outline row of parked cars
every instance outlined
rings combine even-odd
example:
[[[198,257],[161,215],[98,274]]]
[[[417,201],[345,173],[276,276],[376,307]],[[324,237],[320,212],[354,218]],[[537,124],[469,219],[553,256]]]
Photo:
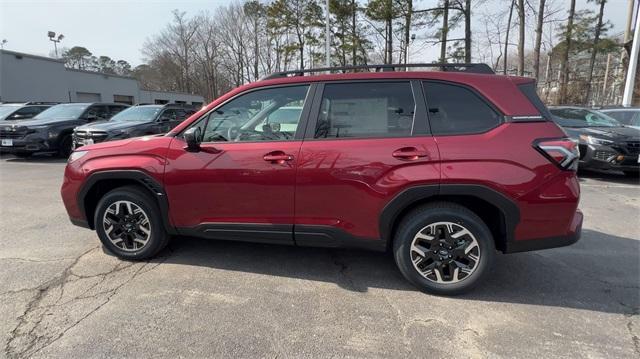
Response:
[[[117,103],[70,103],[58,104],[35,102],[15,104],[0,104],[0,152],[11,153],[19,157],[28,157],[35,153],[54,153],[67,158],[74,148],[100,142],[139,136],[166,133],[198,110],[188,105],[177,104],[129,106]]]
[[[114,103],[73,103],[63,104],[41,103],[25,103],[21,104],[0,104],[0,136],[2,152],[9,152],[21,157],[26,157],[38,152],[54,152],[66,158],[75,147],[106,141],[153,134],[166,133],[197,110],[180,104],[130,106]],[[616,108],[596,110],[572,106],[551,107],[549,116],[566,131],[568,135],[579,142],[581,168],[613,169],[622,171],[629,176],[637,176],[639,171],[638,158],[640,151],[640,108]],[[294,118],[302,111],[298,106],[280,110],[281,116]],[[282,119],[282,125],[286,127],[286,119]]]
[[[560,125],[570,137],[578,142],[580,157],[579,165],[581,169],[591,168],[596,169],[610,169],[622,171],[628,176],[637,177],[640,172],[640,108],[618,108],[595,110],[581,107],[567,106],[551,107],[550,110],[553,121]]]

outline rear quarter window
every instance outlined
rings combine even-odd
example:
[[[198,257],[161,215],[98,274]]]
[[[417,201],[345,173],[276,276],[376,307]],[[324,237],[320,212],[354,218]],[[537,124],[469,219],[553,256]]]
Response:
[[[518,85],[518,87],[523,94],[534,106],[538,110],[540,114],[548,120],[552,118],[551,114],[547,108],[539,97],[537,93],[536,86],[535,82],[531,82],[524,84]]]
[[[483,99],[473,91],[463,86],[438,82],[423,82],[427,104],[428,116],[433,135],[445,135],[468,134],[480,133],[485,132],[499,125],[502,121],[502,116],[495,110]]]

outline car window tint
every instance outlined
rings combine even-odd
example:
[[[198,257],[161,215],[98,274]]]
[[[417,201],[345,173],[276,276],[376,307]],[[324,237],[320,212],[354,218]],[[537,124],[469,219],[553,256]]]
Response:
[[[355,138],[411,136],[415,107],[415,103],[410,82],[365,82],[356,83],[326,84],[323,92],[320,112],[315,131],[314,138]]]
[[[173,109],[167,109],[161,114],[160,118],[164,120],[168,120],[172,121],[176,119],[177,114],[177,110]]]
[[[109,110],[109,114],[108,112],[109,117],[111,117],[125,109],[127,107],[119,106],[109,106],[108,108]]]
[[[494,110],[482,99],[470,89],[461,86],[436,82],[423,82],[426,95],[429,119],[433,135],[444,135],[478,133],[484,132],[498,125],[501,121],[500,115]]]
[[[253,91],[238,97],[212,111],[195,125],[201,128],[203,134],[202,142],[231,141],[236,142],[292,140],[301,117],[299,113],[292,123],[284,124],[269,121],[270,115],[282,108],[289,107],[303,107],[309,85],[300,86],[280,87]]]
[[[42,111],[38,108],[40,107],[32,106],[28,106],[20,109],[15,112],[8,117],[7,118],[8,120],[15,119],[28,119],[33,117]]]

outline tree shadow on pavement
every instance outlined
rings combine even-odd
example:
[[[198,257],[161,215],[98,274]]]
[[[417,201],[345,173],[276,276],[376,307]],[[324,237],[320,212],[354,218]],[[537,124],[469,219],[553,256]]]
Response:
[[[572,246],[535,252],[497,256],[497,261],[486,281],[467,294],[456,298],[460,300],[473,300],[564,307],[604,312],[628,314],[638,313],[640,306],[640,240],[618,237],[595,231],[584,230],[582,240]],[[410,291],[417,290],[401,276],[390,254],[353,250],[310,248],[221,241],[180,237],[173,240],[167,252],[163,253],[164,261],[168,263],[254,273],[334,283],[349,291],[366,292],[370,288],[381,288]]]

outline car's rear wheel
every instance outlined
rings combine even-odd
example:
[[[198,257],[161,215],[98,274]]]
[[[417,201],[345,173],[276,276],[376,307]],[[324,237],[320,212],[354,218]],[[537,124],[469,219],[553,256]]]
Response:
[[[143,190],[133,186],[128,186],[115,189],[107,193],[98,203],[94,218],[94,223],[98,236],[105,247],[119,258],[137,260],[149,258],[154,256],[165,247],[168,242],[169,237],[163,227],[161,214],[154,199]]]
[[[495,255],[495,247],[491,232],[486,225],[476,214],[465,207],[453,203],[441,202],[423,206],[413,211],[403,218],[396,232],[394,240],[394,254],[397,265],[404,276],[421,290],[434,294],[447,295],[455,295],[468,291],[480,282],[493,262]]]

